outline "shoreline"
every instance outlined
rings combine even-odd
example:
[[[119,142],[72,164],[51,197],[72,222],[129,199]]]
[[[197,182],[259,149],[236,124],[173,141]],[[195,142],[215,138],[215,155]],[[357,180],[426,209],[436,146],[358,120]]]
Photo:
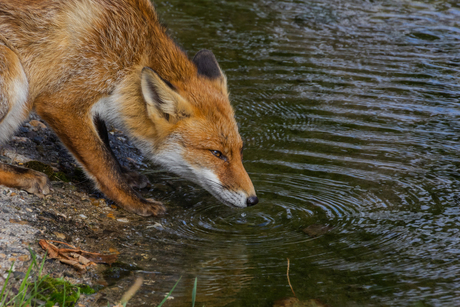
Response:
[[[107,254],[118,253],[115,242],[124,236],[124,229],[138,222],[149,224],[155,222],[154,218],[149,219],[137,216],[118,208],[98,191],[90,180],[86,178],[76,162],[69,154],[52,131],[35,114],[24,123],[14,137],[0,148],[0,161],[21,166],[30,165],[31,161],[40,167],[45,167],[58,177],[51,178],[53,190],[49,194],[42,197],[17,189],[0,186],[0,289],[14,260],[13,277],[19,279],[24,276],[31,262],[29,247],[36,253],[40,261],[46,252],[39,246],[38,241],[42,239],[62,241],[87,251]],[[105,279],[103,272],[110,266],[98,265],[81,275],[72,267],[50,258],[45,263],[44,274],[49,274],[54,278],[63,278],[73,284],[85,284],[102,287],[106,290],[86,297],[83,294],[77,306],[107,306],[107,302],[115,303],[128,288],[134,276],[126,277],[126,289],[118,286],[113,290]],[[136,171],[146,167],[140,153],[119,130],[111,129],[109,133],[112,148],[122,165]]]

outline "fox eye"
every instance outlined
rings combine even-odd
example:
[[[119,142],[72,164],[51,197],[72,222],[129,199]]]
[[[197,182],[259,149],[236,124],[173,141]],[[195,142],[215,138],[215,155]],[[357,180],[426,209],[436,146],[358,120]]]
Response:
[[[227,161],[227,159],[220,151],[214,150],[210,150],[213,155],[220,159],[223,159],[221,160]]]

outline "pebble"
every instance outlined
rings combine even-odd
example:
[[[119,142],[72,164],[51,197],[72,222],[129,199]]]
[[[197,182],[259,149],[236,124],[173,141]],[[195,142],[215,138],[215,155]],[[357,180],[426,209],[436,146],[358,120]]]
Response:
[[[81,219],[85,219],[88,217],[83,214],[80,214],[79,217],[83,218]]]
[[[29,142],[29,138],[23,137],[21,137],[13,136],[12,139],[14,142],[22,143],[26,143]]]
[[[18,257],[18,260],[24,262],[29,260],[30,259],[28,255],[22,255]]]
[[[24,133],[28,133],[29,131],[30,130],[26,127],[23,126],[19,128],[19,132]],[[11,138],[14,139],[14,136]]]
[[[313,238],[316,237],[321,236],[333,229],[333,227],[326,225],[317,224],[313,224],[303,229],[303,232]]]
[[[15,279],[22,279],[24,278],[26,274],[24,272],[16,271],[12,273],[14,274],[13,275]]]
[[[54,232],[54,235],[58,238],[63,240],[67,237],[63,234],[58,232]]]
[[[30,123],[29,124],[34,127],[42,129],[47,129],[47,126],[41,122],[37,120],[32,120],[28,122]]]
[[[39,136],[34,136],[36,137],[33,137],[32,141],[37,144],[39,144],[43,143],[43,139],[44,141],[43,137]]]
[[[117,219],[117,221],[124,223],[129,223],[129,220],[125,218],[119,218],[121,219]]]

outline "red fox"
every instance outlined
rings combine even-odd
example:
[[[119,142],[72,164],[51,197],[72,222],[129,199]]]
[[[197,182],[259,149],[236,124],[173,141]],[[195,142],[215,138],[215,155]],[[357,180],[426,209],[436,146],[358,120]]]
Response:
[[[158,215],[166,211],[160,202],[144,199],[130,187],[126,171],[121,168],[108,144],[105,121],[121,127],[148,158],[177,174],[199,184],[227,206],[245,207],[257,204],[258,200],[252,183],[242,163],[243,144],[229,99],[226,78],[211,51],[202,50],[191,60],[173,41],[160,24],[152,3],[148,0],[0,0],[0,142],[8,139],[33,110],[46,121],[101,191],[118,205],[128,211],[144,216]],[[42,173],[2,163],[0,167],[0,184],[25,190],[32,193],[50,193],[49,179]]]

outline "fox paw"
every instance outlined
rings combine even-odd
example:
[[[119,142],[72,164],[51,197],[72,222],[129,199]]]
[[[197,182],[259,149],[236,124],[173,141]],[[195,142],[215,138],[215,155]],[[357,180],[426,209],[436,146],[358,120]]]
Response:
[[[131,188],[143,189],[149,185],[150,185],[150,182],[146,176],[130,170],[124,167],[122,167],[122,173],[125,179],[128,183]]]
[[[38,196],[43,197],[43,195],[49,194],[51,189],[51,184],[48,176],[40,172],[28,169],[25,175],[21,179],[21,184],[20,188],[32,194],[36,194]]]
[[[139,210],[141,212],[135,212],[138,214],[142,216],[159,216],[165,214],[166,210],[162,203],[158,201],[156,201],[152,199],[146,199],[147,203]]]

